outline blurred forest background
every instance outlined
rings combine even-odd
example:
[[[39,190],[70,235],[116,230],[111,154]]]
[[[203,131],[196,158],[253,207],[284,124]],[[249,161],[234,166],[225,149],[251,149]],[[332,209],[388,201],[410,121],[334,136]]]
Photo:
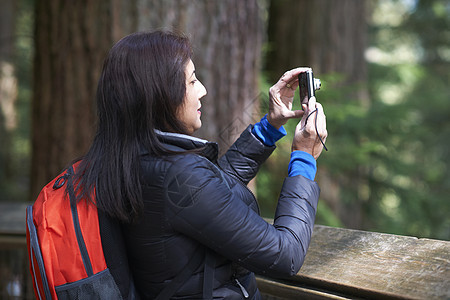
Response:
[[[203,103],[204,126],[197,135],[217,141],[224,150],[249,123],[258,121],[267,111],[268,89],[286,71],[297,66],[312,66],[316,77],[322,79],[322,89],[315,95],[324,106],[329,134],[326,152],[319,158],[317,180],[322,189],[316,223],[357,229],[450,240],[450,3],[446,0],[271,0],[196,0],[66,1],[0,0],[0,202],[29,202],[36,198],[38,191],[72,160],[85,152],[95,131],[95,90],[103,59],[114,42],[130,32],[164,28],[186,33],[194,43],[197,74],[209,91]],[[288,133],[252,184],[265,217],[272,217],[283,179],[287,174],[291,140],[296,121],[292,119],[286,126]]]

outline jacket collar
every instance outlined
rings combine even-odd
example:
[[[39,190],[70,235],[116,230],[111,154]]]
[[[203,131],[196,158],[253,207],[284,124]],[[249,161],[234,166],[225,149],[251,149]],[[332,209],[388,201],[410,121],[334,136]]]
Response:
[[[205,157],[214,163],[217,161],[218,155],[218,144],[214,142],[210,142],[199,138],[183,134],[177,133],[163,132],[159,130],[155,130],[156,135],[157,134],[161,141],[168,150],[180,152],[188,151],[193,150],[199,150],[199,154]]]

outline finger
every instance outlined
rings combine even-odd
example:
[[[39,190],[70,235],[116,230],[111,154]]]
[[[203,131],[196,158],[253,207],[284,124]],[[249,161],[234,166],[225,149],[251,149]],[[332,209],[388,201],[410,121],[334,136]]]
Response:
[[[325,118],[324,110],[322,104],[318,102],[316,102],[316,107],[318,110],[318,114],[324,116]]]
[[[316,99],[313,95],[308,101],[307,111],[305,109],[304,120],[305,129],[312,131],[314,129],[315,119],[317,116],[316,106],[317,102],[316,103]]]
[[[310,119],[311,115],[310,117],[311,112],[308,108],[307,109],[305,104],[305,108],[306,108],[304,111],[302,118],[300,122],[300,124],[302,128],[306,126],[311,123],[309,119]]]
[[[304,111],[302,110],[294,110],[296,111],[292,111],[293,114],[293,118],[299,118],[303,116],[304,115]]]
[[[311,112],[315,110],[316,108],[316,103],[317,105],[316,98],[314,96],[310,98],[308,102],[308,108],[309,112]]]
[[[284,80],[280,79],[278,82],[273,85],[271,89],[273,89],[274,92],[279,93],[282,89],[286,88],[286,82]]]
[[[285,112],[283,117],[286,119],[299,118],[303,116],[304,114],[305,113],[301,110],[296,110],[292,111],[287,111]]]
[[[324,112],[323,107],[321,104],[322,103],[317,102],[316,104],[318,119],[319,117],[322,121],[326,121],[326,117]]]
[[[298,75],[303,72],[305,72],[309,70],[311,70],[311,68],[307,67],[300,67],[288,71],[284,73],[276,85],[280,87],[281,88],[286,87],[290,88],[294,90],[298,87]],[[279,85],[277,84],[280,83]]]
[[[327,137],[326,122],[326,116],[324,113],[323,106],[319,103],[317,103],[317,124],[318,130],[322,138],[326,138]]]
[[[298,80],[297,78],[300,73],[305,72],[311,70],[311,68],[307,67],[299,67],[288,71],[284,73],[280,79],[281,80],[285,81],[283,82],[288,82]]]
[[[299,84],[298,77],[294,77],[297,78],[293,81],[289,81],[291,82],[286,83],[286,87],[292,90],[293,91],[294,91],[298,88]]]

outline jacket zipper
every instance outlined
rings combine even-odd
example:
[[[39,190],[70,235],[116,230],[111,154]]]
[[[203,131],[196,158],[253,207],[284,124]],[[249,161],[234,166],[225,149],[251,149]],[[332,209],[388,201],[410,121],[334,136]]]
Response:
[[[243,295],[245,299],[249,298],[249,295],[247,291],[238,280],[239,279],[234,278],[236,279],[234,279],[239,288],[240,288]]]

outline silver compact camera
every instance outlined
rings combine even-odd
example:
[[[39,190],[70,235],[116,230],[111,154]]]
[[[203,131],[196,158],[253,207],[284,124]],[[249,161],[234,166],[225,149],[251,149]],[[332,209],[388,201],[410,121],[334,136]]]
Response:
[[[314,76],[312,70],[308,70],[308,71],[300,73],[298,77],[299,81],[299,89],[301,104],[308,104],[309,99],[313,96],[315,96],[315,92],[316,90],[320,90],[321,86],[321,80],[317,78],[314,78]]]

